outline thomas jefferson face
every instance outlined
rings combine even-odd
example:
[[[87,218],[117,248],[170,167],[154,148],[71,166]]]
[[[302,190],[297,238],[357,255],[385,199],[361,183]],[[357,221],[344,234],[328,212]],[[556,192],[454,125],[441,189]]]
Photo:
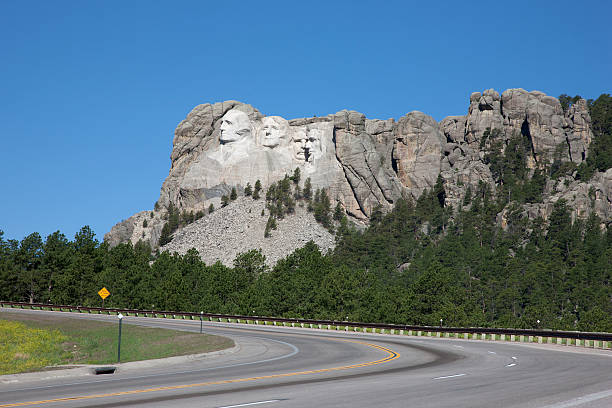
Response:
[[[225,114],[222,119],[222,123],[220,129],[220,142],[223,144],[227,144],[238,141],[239,141],[251,135],[251,124],[247,114],[241,111],[234,109],[232,109]]]
[[[285,136],[287,131],[286,126],[284,126],[283,119],[279,117],[265,117],[262,122],[263,125],[261,131],[261,145],[270,148],[274,148],[281,143],[281,139]]]

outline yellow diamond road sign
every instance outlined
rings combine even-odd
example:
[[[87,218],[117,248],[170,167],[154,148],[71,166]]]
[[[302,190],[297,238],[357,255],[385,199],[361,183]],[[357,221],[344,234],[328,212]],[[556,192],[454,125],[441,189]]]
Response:
[[[101,298],[104,299],[110,295],[110,293],[104,286],[98,293]]]

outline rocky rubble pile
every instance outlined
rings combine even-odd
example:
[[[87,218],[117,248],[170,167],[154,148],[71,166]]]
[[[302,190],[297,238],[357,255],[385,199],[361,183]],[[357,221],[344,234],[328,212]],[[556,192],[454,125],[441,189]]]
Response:
[[[229,203],[226,207],[220,208],[176,232],[171,242],[161,248],[162,251],[177,252],[184,255],[190,248],[195,248],[206,263],[211,264],[220,261],[227,266],[231,266],[236,256],[252,249],[261,249],[262,254],[266,257],[266,263],[272,265],[295,250],[304,246],[307,242],[312,240],[325,253],[334,246],[334,236],[322,226],[315,221],[313,214],[309,212],[301,205],[296,206],[295,213],[287,216],[277,221],[277,229],[272,231],[270,237],[264,239],[264,232],[268,216],[268,211],[265,207],[265,199],[254,200],[249,197],[241,197]],[[265,215],[261,215],[263,209]]]

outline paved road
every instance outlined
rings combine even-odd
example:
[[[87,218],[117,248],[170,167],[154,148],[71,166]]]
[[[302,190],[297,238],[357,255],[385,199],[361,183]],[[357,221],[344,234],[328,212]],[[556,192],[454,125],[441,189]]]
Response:
[[[142,363],[120,368],[114,375],[35,379],[0,384],[0,407],[35,406],[54,407],[215,407],[219,408],[256,407],[266,408],[305,407],[481,407],[612,408],[612,352],[587,350],[557,346],[534,346],[496,342],[420,338],[403,336],[352,334],[319,330],[204,323],[205,332],[230,337],[238,344],[234,350],[205,358],[183,361],[179,364],[154,364]],[[199,322],[127,317],[126,323],[199,332]],[[75,318],[117,319],[109,316],[74,314]]]

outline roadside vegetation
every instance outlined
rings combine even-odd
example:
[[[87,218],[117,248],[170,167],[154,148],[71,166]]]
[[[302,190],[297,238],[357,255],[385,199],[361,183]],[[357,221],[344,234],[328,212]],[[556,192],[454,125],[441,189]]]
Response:
[[[1,312],[0,317],[0,375],[35,371],[68,365],[91,364],[107,364],[116,363],[117,357],[118,323],[113,323],[71,318],[63,316]],[[211,335],[141,327],[123,323],[122,331],[121,362],[134,361],[208,352],[232,347],[233,343],[230,339]]]

